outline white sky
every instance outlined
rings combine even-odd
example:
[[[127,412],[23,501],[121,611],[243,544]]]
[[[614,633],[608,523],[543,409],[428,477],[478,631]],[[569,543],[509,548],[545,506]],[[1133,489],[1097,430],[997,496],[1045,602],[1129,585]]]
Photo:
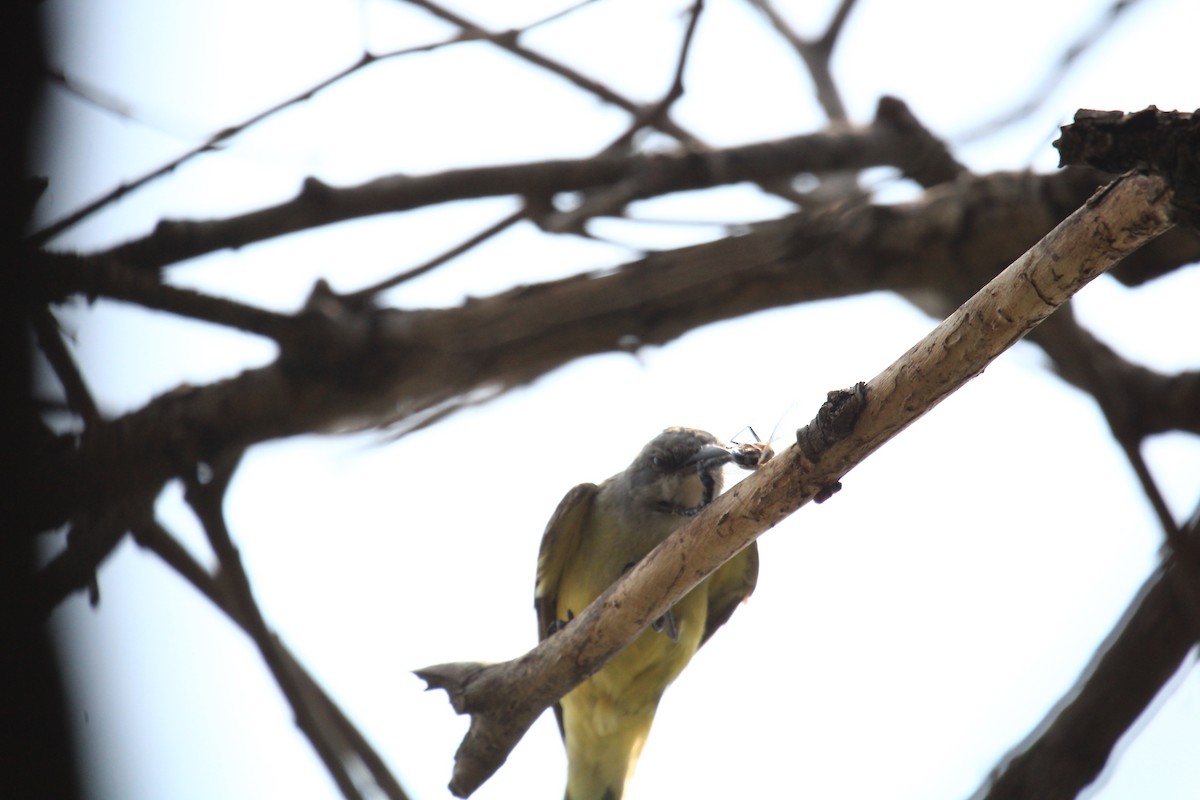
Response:
[[[850,475],[834,501],[805,509],[763,537],[759,589],[667,693],[628,798],[753,796],[963,798],[1067,689],[1154,564],[1161,534],[1092,402],[1047,374],[1040,351],[1022,344]],[[773,311],[696,331],[660,350],[587,358],[489,404],[392,444],[380,436],[306,437],[258,446],[244,460],[226,502],[227,515],[266,617],[384,756],[414,798],[442,798],[466,723],[439,693],[426,693],[410,670],[450,660],[505,660],[534,645],[533,572],[543,524],[569,487],[619,471],[661,427],[686,423],[729,437],[747,424],[783,435],[809,419],[827,390],[872,377],[936,324],[896,299],[877,295]],[[130,110],[126,121],[53,90],[42,162],[52,181],[42,212],[48,221],[356,60],[365,45],[376,51],[439,40],[452,31],[400,2],[337,0],[259,3],[47,0],[45,16],[68,32],[51,50],[52,65]],[[68,649],[72,713],[82,729],[88,780],[100,798],[329,797],[336,794],[249,641],[161,564],[126,541],[100,570],[101,607],[73,596],[53,616]],[[160,218],[231,214],[290,196],[306,174],[344,185],[382,174],[590,154],[625,129],[626,117],[481,43],[383,63],[273,119],[78,227],[60,245],[88,249],[143,234]],[[835,66],[854,120],[868,121],[882,92],[901,96],[935,132],[951,138],[1017,103],[1107,2],[863,2],[850,20]],[[432,257],[509,212],[513,201],[499,198],[362,221],[205,257],[168,272],[172,281],[283,310],[295,310],[318,276],[352,289]],[[1194,34],[1200,11],[1190,0],[1146,0],[1071,73],[1027,124],[955,151],[976,171],[1054,167],[1050,141],[1076,108],[1196,108]],[[809,132],[822,123],[803,72],[745,3],[709,0],[676,118],[716,146]],[[106,413],[123,413],[183,381],[204,383],[271,360],[273,346],[251,337],[103,301],[66,315],[90,384]],[[607,0],[530,36],[527,43],[640,100],[653,100],[670,82],[685,0]],[[1079,317],[1125,355],[1163,370],[1200,367],[1199,271],[1194,267],[1134,292],[1101,278],[1077,299]],[[511,286],[629,260],[628,248],[544,236],[525,226],[388,296],[398,306],[446,305]],[[1093,798],[1194,798],[1200,790],[1200,678],[1185,671]],[[551,715],[543,716],[477,798],[560,797],[566,764]],[[745,186],[642,203],[637,213],[656,219],[753,220],[781,209]],[[1150,442],[1145,451],[1177,517],[1196,505],[1200,445],[1175,435]],[[719,235],[719,229],[606,222],[593,230],[629,244],[671,247]],[[496,28],[520,26],[557,8],[531,1],[454,4],[463,13]],[[159,502],[162,519],[209,563],[204,538],[171,487]],[[790,9],[801,30],[816,32],[830,4],[810,2]]]

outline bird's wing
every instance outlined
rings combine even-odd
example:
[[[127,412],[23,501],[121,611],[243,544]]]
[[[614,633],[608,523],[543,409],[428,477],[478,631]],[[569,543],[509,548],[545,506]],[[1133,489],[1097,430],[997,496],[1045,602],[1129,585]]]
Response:
[[[585,483],[572,488],[559,504],[547,525],[541,542],[538,559],[535,589],[535,607],[538,617],[538,642],[548,637],[556,620],[559,585],[566,566],[579,548],[579,535],[598,488],[595,484]]]
[[[700,644],[703,645],[719,627],[729,620],[739,603],[748,598],[755,588],[758,575],[759,561],[756,541],[752,543],[711,575],[708,597],[708,609],[706,625]]]
[[[589,512],[598,489],[597,484],[585,483],[571,489],[559,504],[547,525],[540,546],[536,576],[534,605],[537,613],[539,642],[547,638],[553,630],[556,622],[559,587],[564,570],[578,549],[582,527]],[[554,708],[560,731],[564,733],[561,704],[556,703]]]

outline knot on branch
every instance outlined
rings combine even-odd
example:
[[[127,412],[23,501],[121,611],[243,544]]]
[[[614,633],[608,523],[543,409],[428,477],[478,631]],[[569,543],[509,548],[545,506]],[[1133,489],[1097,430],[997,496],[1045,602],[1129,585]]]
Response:
[[[849,389],[831,391],[814,419],[807,425],[797,430],[797,445],[806,458],[813,463],[818,462],[823,454],[836,442],[848,436],[852,431],[865,405],[867,393],[867,383],[859,382]]]

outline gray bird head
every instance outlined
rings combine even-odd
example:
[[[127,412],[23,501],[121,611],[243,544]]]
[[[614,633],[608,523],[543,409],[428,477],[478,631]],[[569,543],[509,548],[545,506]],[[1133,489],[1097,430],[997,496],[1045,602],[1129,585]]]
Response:
[[[723,479],[721,468],[732,459],[732,455],[711,433],[691,428],[673,427],[665,430],[646,445],[625,473],[629,495],[636,507],[685,515],[695,514],[721,490]]]

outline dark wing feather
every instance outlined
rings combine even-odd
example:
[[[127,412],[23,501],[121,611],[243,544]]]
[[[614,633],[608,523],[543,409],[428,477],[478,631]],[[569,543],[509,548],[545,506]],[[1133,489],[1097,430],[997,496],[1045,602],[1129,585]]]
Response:
[[[540,546],[536,576],[534,605],[537,613],[539,643],[547,637],[557,619],[557,611],[559,587],[564,570],[578,549],[581,531],[598,489],[597,484],[585,483],[573,488],[561,501],[547,525]],[[554,707],[561,734],[563,730],[562,709],[557,702]]]
[[[741,602],[750,596],[756,585],[758,575],[759,561],[756,541],[752,543],[719,569],[711,576],[708,597],[708,609],[706,626],[700,644],[704,644],[720,626],[727,622]]]

